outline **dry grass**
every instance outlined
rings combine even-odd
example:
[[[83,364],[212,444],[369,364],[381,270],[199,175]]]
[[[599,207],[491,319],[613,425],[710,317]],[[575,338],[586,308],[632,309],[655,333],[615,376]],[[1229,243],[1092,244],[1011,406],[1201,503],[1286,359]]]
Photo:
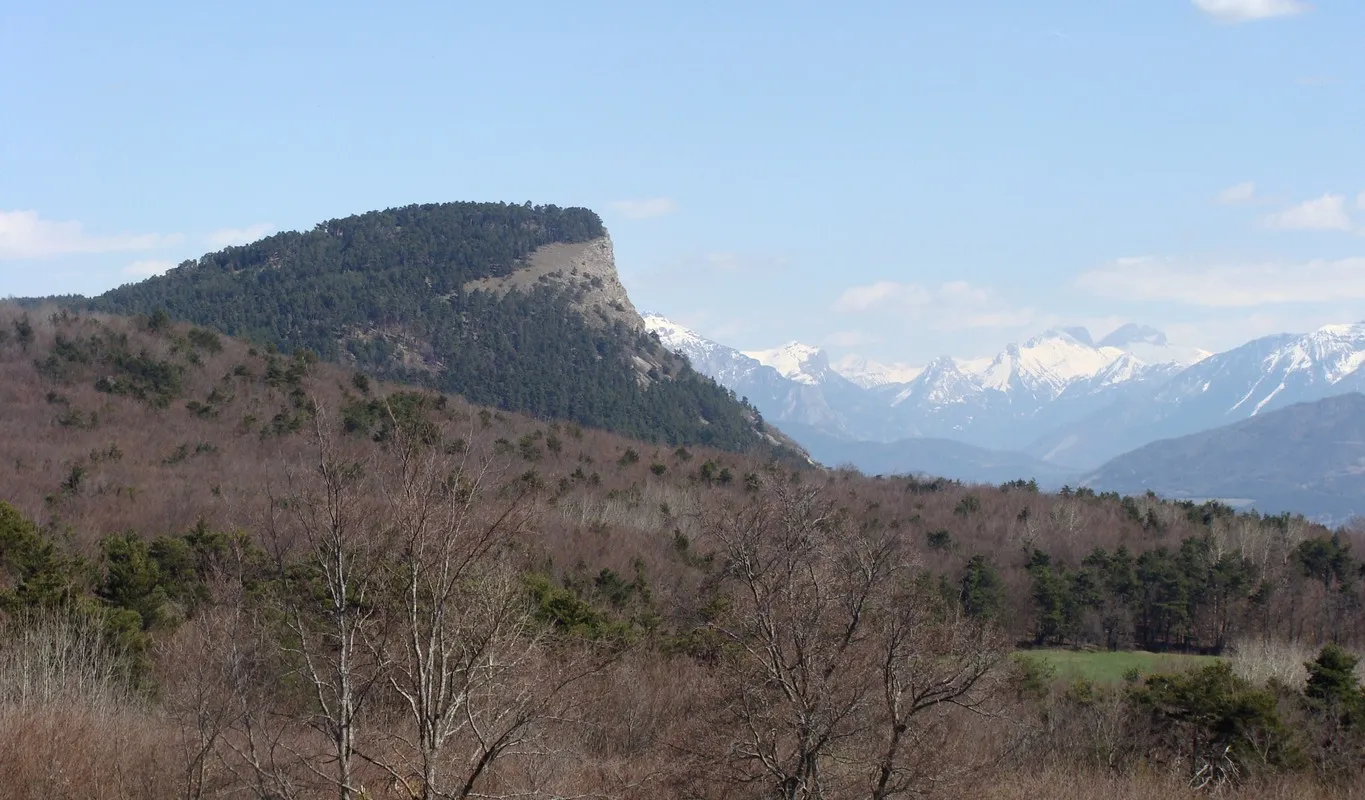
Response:
[[[1365,796],[1365,787],[1349,786],[1336,789],[1320,786],[1307,777],[1293,776],[1253,783],[1237,788],[1223,788],[1216,792],[1195,791],[1179,776],[1149,771],[1131,775],[1094,771],[1045,770],[1036,772],[1015,772],[1002,775],[980,787],[980,793],[972,795],[986,800],[1092,800],[1097,797],[1106,800],[1173,800],[1177,798],[1206,798],[1212,796],[1251,798],[1263,800],[1348,800]]]
[[[1235,641],[1230,647],[1226,657],[1236,674],[1252,683],[1263,685],[1272,679],[1300,691],[1307,681],[1308,675],[1306,664],[1318,656],[1318,648],[1307,643],[1263,636],[1248,636]],[[1365,683],[1365,659],[1356,666],[1356,678]]]
[[[16,799],[83,798],[167,798],[176,796],[176,766],[172,761],[174,732],[139,702],[129,688],[117,652],[108,646],[97,624],[52,614],[18,620],[17,631],[0,643],[0,754],[0,795]]]
[[[105,714],[69,705],[0,709],[0,794],[8,800],[89,800],[145,798],[149,800],[178,797],[179,764],[174,763],[174,732],[160,724],[156,717],[130,708]]]

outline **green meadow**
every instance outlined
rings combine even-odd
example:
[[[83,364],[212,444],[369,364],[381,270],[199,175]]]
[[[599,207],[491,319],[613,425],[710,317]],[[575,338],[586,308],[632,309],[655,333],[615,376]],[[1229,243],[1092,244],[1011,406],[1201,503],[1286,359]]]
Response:
[[[1218,660],[1216,656],[1208,656],[1140,651],[1092,651],[1041,649],[1020,651],[1017,656],[1039,660],[1050,665],[1057,680],[1068,681],[1083,678],[1098,683],[1120,683],[1134,670],[1143,676],[1159,673],[1179,672],[1213,663]]]

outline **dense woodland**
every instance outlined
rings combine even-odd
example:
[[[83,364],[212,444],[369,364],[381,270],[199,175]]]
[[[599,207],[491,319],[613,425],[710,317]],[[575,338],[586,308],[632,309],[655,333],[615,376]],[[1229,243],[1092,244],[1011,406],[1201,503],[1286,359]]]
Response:
[[[329,364],[312,351],[250,345],[152,313],[133,318],[0,306],[0,752],[0,784],[11,797],[737,797],[1160,797],[1219,792],[1271,797],[1352,796],[1365,764],[1365,706],[1351,654],[1363,645],[1361,531],[1141,497],[1041,493],[1025,479],[999,487],[791,466],[762,453],[636,440],[581,425],[513,414]],[[1061,681],[1027,651],[1037,645],[1210,652],[1225,658],[1189,672],[1129,676],[1120,684]],[[1277,647],[1299,654],[1267,671],[1264,654]]]
[[[307,348],[329,361],[342,359],[371,374],[460,394],[471,402],[617,431],[641,440],[674,444],[705,444],[735,451],[762,445],[763,438],[755,431],[756,411],[693,370],[647,334],[611,319],[587,319],[572,309],[574,289],[551,282],[504,294],[465,290],[470,281],[508,276],[540,246],[584,242],[606,235],[599,217],[588,209],[490,203],[449,203],[408,206],[327,221],[306,232],[287,232],[185,262],[165,275],[121,287],[94,299],[62,298],[63,302],[85,309],[124,314],[163,312],[228,334],[274,345],[285,353]],[[657,367],[643,386],[631,359],[638,353]]]

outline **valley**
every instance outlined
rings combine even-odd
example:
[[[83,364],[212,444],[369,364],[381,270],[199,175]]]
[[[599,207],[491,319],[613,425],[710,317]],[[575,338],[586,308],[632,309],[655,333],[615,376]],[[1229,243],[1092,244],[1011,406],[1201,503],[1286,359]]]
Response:
[[[852,365],[847,376],[820,349],[794,343],[769,351],[742,353],[708,340],[655,314],[644,319],[665,346],[688,356],[700,371],[752,402],[770,420],[791,430],[816,458],[828,464],[848,463],[871,473],[917,472],[985,483],[1003,482],[1007,469],[1055,490],[1069,484],[1122,491],[1151,487],[1174,496],[1248,501],[1267,512],[1290,511],[1342,521],[1357,513],[1349,491],[1294,495],[1251,483],[1223,482],[1217,492],[1195,492],[1155,471],[1130,473],[1120,482],[1103,466],[1150,444],[1263,417],[1292,404],[1358,394],[1365,386],[1365,324],[1328,326],[1308,334],[1265,337],[1221,354],[1171,344],[1160,331],[1136,325],[1124,325],[1096,343],[1084,329],[1058,329],[1009,347],[995,357],[971,360],[943,357],[920,369],[869,370],[865,359],[847,355],[837,363]],[[1237,457],[1269,464],[1279,459],[1278,450],[1268,446]]]

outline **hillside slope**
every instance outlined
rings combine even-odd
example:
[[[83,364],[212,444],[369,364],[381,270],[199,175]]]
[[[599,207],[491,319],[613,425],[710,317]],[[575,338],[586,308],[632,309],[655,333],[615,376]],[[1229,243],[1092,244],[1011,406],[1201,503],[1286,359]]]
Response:
[[[1246,503],[1268,513],[1287,511],[1342,520],[1365,512],[1365,395],[1352,393],[1307,403],[1301,403],[1201,433],[1155,442],[1113,459],[1084,480],[1088,486],[1127,493],[1150,491],[1173,498],[1219,498]]]
[[[0,305],[0,635],[0,773],[29,797],[86,798],[120,785],[145,798],[252,794],[261,776],[310,798],[336,794],[325,771],[335,766],[321,704],[353,673],[369,683],[368,701],[346,718],[372,761],[355,757],[355,782],[385,798],[396,774],[419,788],[450,774],[490,795],[528,785],[527,796],[650,798],[736,796],[732,791],[684,791],[755,730],[731,711],[756,697],[764,712],[781,698],[760,662],[765,615],[745,603],[779,596],[781,637],[800,636],[796,649],[841,654],[855,629],[859,648],[838,673],[840,698],[879,697],[886,652],[909,653],[914,670],[1000,669],[981,681],[1007,703],[1019,695],[1007,655],[1011,640],[1058,646],[1220,650],[1240,637],[1363,640],[1357,537],[1290,518],[1237,515],[1227,508],[1070,492],[1049,496],[1023,481],[999,487],[784,467],[751,454],[650,445],[609,433],[471,406],[456,398],[372,380],[301,352],[288,356],[154,316],[124,318]],[[434,697],[449,681],[466,695],[448,760],[467,772],[423,772],[410,744],[423,719],[402,713],[406,696]],[[477,770],[485,739],[466,722],[511,719],[523,747],[501,752],[492,779]],[[964,727],[935,751],[965,752],[998,734]],[[880,736],[862,738],[851,762],[885,746]],[[992,713],[961,722],[1026,727]],[[472,660],[496,666],[489,677],[467,678]],[[1131,719],[1148,725],[1151,710],[1137,706]]]
[[[734,450],[772,445],[752,411],[650,338],[617,278],[610,241],[597,215],[587,209],[487,203],[445,203],[377,211],[325,222],[306,232],[287,232],[187,261],[165,275],[117,289],[83,303],[86,309],[121,314],[165,312],[171,316],[290,351],[302,348],[381,377],[458,393],[472,402],[619,431],[644,440],[680,444],[703,443]]]

